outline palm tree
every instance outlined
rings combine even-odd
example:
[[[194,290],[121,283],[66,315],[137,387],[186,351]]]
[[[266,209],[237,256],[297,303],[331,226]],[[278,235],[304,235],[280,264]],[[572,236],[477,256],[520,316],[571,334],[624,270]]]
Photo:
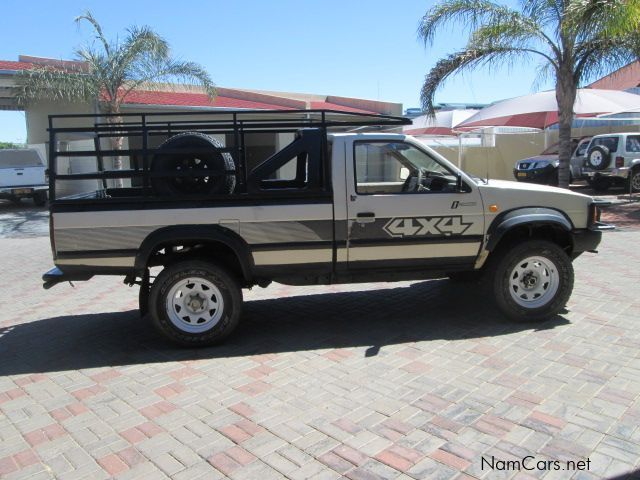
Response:
[[[434,113],[434,97],[437,90],[450,75],[484,66],[490,69],[504,63],[511,64],[536,58],[540,61],[540,75],[550,75],[554,79],[559,118],[559,185],[567,188],[569,181],[569,164],[571,153],[571,132],[577,88],[584,81],[598,75],[611,72],[635,59],[640,45],[636,28],[640,18],[638,0],[521,0],[520,9],[513,9],[489,0],[445,0],[428,11],[422,19],[418,33],[426,46],[432,44],[438,30],[445,24],[458,21],[471,30],[466,46],[438,61],[426,76],[421,92],[422,107],[430,113]]]
[[[212,98],[215,94],[215,87],[208,73],[196,63],[178,60],[171,57],[168,42],[148,27],[130,27],[123,41],[110,42],[105,36],[100,25],[89,11],[75,19],[78,24],[85,21],[91,25],[95,38],[95,42],[79,48],[75,55],[80,62],[60,68],[44,66],[22,72],[16,97],[20,104],[25,105],[42,100],[76,102],[82,102],[94,105],[96,102],[101,113],[115,115],[105,117],[112,125],[120,122],[121,105],[132,91],[152,82],[168,82],[177,81],[188,86],[201,87]],[[112,150],[119,150],[122,146],[123,141],[122,137],[111,137]],[[114,168],[122,169],[122,162],[120,156],[114,159]],[[121,179],[116,186],[122,184]]]

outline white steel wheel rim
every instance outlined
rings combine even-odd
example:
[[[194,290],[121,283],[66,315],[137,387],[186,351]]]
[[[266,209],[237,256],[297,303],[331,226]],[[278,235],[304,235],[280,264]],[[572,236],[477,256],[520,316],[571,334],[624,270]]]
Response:
[[[633,174],[631,181],[631,183],[633,190],[640,190],[640,172],[638,173]]]
[[[166,298],[166,312],[172,324],[182,331],[190,333],[201,333],[214,327],[221,319],[224,308],[224,302],[221,292],[212,282],[200,277],[190,277],[179,281],[172,286]]]
[[[520,260],[512,270],[509,279],[509,291],[512,299],[519,305],[526,308],[538,308],[543,306],[550,302],[554,297],[559,287],[560,277],[557,267],[552,261],[545,257],[533,256]]]
[[[591,164],[595,167],[597,167],[601,165],[603,158],[602,154],[598,151],[596,151],[591,154],[590,159]]]

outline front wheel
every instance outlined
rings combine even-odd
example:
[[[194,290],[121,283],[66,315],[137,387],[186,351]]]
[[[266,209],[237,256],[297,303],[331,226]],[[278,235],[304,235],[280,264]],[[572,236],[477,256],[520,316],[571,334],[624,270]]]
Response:
[[[218,343],[228,336],[238,325],[242,306],[242,292],[238,281],[225,270],[209,262],[198,260],[190,260],[176,263],[165,268],[158,276],[152,285],[149,301],[149,314],[156,328],[168,339],[183,346],[208,346]]]
[[[501,311],[511,319],[523,321],[540,321],[545,320],[559,313],[565,306],[572,292],[574,280],[573,266],[568,255],[556,244],[542,240],[529,240],[516,245],[502,253],[493,263],[491,270],[492,287],[496,302]]]

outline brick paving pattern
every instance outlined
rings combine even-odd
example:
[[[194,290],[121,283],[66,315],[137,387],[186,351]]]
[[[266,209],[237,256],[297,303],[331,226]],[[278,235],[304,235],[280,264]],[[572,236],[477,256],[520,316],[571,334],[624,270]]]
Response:
[[[578,280],[566,314],[539,325],[507,323],[469,288],[437,281],[296,288],[279,285],[245,292],[246,305],[240,329],[224,346],[200,350],[179,349],[163,341],[137,314],[137,289],[124,286],[119,278],[104,277],[43,291],[38,277],[52,264],[47,237],[0,239],[1,286],[0,313],[0,479],[162,478],[193,479],[349,478],[366,479],[574,478],[579,479],[640,477],[640,301],[637,286],[640,282],[640,230],[607,234],[599,255],[585,254],[575,262]],[[519,461],[530,454],[535,460],[589,461],[589,471],[491,470],[482,460]]]

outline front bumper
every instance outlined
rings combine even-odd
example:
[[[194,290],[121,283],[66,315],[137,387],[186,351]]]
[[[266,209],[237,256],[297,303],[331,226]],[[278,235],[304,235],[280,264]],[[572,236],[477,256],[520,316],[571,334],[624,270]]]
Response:
[[[516,180],[520,182],[547,184],[553,182],[555,179],[555,173],[556,169],[552,166],[548,166],[540,169],[534,169],[522,170],[514,169],[513,173]]]
[[[586,229],[573,230],[573,254],[574,258],[584,252],[588,252],[597,253],[597,248],[601,241],[602,235],[603,232],[615,230],[615,226],[599,222],[597,222],[590,227]]]

